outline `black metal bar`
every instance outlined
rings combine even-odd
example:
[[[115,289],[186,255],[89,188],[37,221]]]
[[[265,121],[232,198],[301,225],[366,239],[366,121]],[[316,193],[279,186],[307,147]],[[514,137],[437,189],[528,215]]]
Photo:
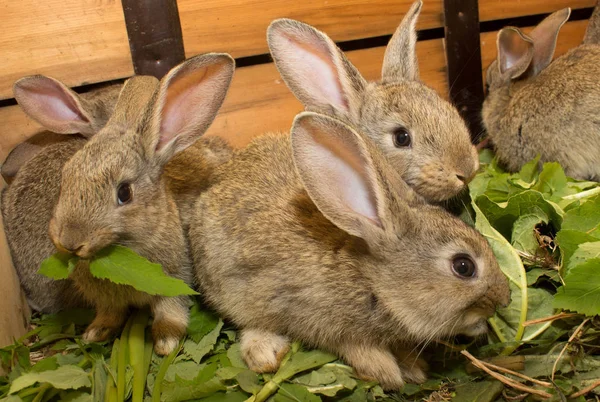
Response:
[[[170,69],[185,59],[182,32],[176,0],[122,0],[123,9],[135,74],[152,75],[161,79]]]
[[[445,38],[448,79],[450,90],[450,98],[466,121],[471,133],[474,143],[483,131],[480,114],[482,102],[484,98],[480,41],[478,0],[444,0]]]

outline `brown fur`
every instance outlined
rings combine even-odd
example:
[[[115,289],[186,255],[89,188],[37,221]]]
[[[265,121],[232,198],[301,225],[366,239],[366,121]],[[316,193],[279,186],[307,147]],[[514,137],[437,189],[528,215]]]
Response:
[[[292,132],[292,148],[289,137],[275,134],[259,137],[217,170],[218,181],[198,199],[190,230],[190,239],[196,276],[206,300],[222,314],[246,331],[251,331],[261,347],[242,351],[250,367],[258,371],[277,367],[281,350],[289,345],[288,337],[339,354],[364,377],[378,379],[385,388],[399,388],[406,381],[424,381],[423,365],[411,351],[417,344],[458,333],[479,334],[487,330],[485,318],[493,313],[496,305],[509,303],[508,285],[485,239],[473,229],[440,208],[428,205],[410,189],[372,144],[335,119],[307,112],[297,117]],[[319,134],[331,152],[349,153],[368,182],[372,183],[372,195],[377,201],[377,217],[368,219],[347,213],[344,201],[334,201],[345,184],[327,185],[333,182],[327,168],[311,166],[321,162],[311,149],[304,147],[297,131],[312,126],[326,127]],[[468,253],[479,265],[478,277],[473,280],[458,279],[451,271],[449,261],[455,253]],[[336,133],[334,139],[328,137],[328,131]]]
[[[494,144],[498,158],[510,171],[516,171],[539,154],[542,162],[558,161],[569,176],[584,180],[600,180],[600,121],[597,114],[600,109],[600,46],[596,44],[582,44],[550,63],[559,29],[568,17],[568,10],[561,10],[548,17],[529,36],[512,27],[504,28],[499,35],[498,44],[500,54],[514,52],[510,57],[520,60],[504,72],[500,61],[495,61],[489,66],[487,74],[488,94],[483,106],[482,117],[489,136]],[[536,53],[544,51],[544,57],[536,57]],[[511,44],[504,43],[512,40]]]
[[[442,201],[457,195],[473,177],[479,166],[477,154],[465,125],[455,108],[419,80],[419,70],[415,52],[416,36],[415,24],[422,5],[421,1],[416,1],[412,6],[397,29],[386,49],[381,82],[367,82],[328,36],[307,24],[288,19],[280,19],[273,22],[268,29],[269,48],[278,69],[287,85],[308,110],[331,115],[344,121],[368,135],[377,145],[403,179],[429,201]],[[413,140],[410,147],[396,147],[393,140],[394,131],[401,126],[407,128]]]
[[[126,83],[109,124],[69,160],[64,166],[59,199],[50,222],[50,236],[57,248],[67,250],[85,259],[111,244],[125,245],[151,261],[161,264],[166,274],[192,284],[192,276],[185,235],[177,201],[191,199],[184,193],[200,191],[171,181],[170,176],[184,181],[191,168],[185,162],[186,156],[175,158],[176,163],[163,174],[166,164],[179,152],[190,148],[201,155],[212,153],[191,146],[208,128],[222,103],[232,77],[234,61],[226,54],[207,54],[190,59],[170,71],[158,86],[153,77],[134,77]],[[128,287],[92,277],[87,268],[78,266],[70,278],[86,300],[95,306],[98,314],[84,335],[86,340],[104,340],[123,323],[127,308],[150,305],[154,318],[152,330],[156,354],[170,354],[184,334],[188,319],[188,297],[169,298],[149,295]],[[129,183],[133,195],[130,202],[122,204],[118,201],[118,187],[124,183]],[[194,183],[203,183],[203,176],[209,169],[207,159],[194,164],[205,168],[198,172]],[[214,140],[205,142],[217,144],[222,148],[222,142]],[[211,158],[218,160],[216,153]]]
[[[2,203],[1,208],[8,242],[13,262],[30,306],[36,310],[46,312],[56,312],[60,309],[85,305],[84,301],[74,289],[70,281],[56,281],[36,273],[42,261],[55,252],[55,248],[48,235],[48,225],[55,205],[58,199],[63,166],[86,142],[85,138],[79,135],[69,136],[45,132],[16,147],[11,153],[2,168],[3,174],[15,174],[14,179],[2,195]],[[105,125],[113,111],[122,85],[114,85],[80,95],[65,89],[65,93],[69,93],[78,99],[88,118],[91,131],[97,132]],[[38,82],[44,78],[35,75],[34,79]],[[31,117],[36,117],[36,111],[32,112]],[[29,113],[30,109],[23,109]]]
[[[37,274],[40,262],[56,250],[47,234],[50,221],[50,237],[59,249],[77,250],[79,257],[89,258],[98,250],[114,243],[128,246],[147,258],[162,265],[166,273],[192,283],[191,270],[178,203],[182,206],[206,186],[212,166],[224,162],[231,152],[230,147],[221,139],[208,139],[193,143],[210,124],[223,100],[233,72],[233,61],[226,55],[211,54],[193,58],[172,70],[159,88],[157,79],[150,77],[135,77],[127,81],[108,124],[95,136],[86,143],[85,139],[74,139],[46,147],[25,165],[3,198],[3,212],[8,222],[15,222],[7,230],[15,263],[34,308],[44,311],[56,311],[69,306],[93,305],[98,314],[83,337],[88,340],[106,339],[122,325],[129,307],[150,306],[154,317],[155,351],[160,354],[168,354],[177,344],[187,325],[188,298],[168,298],[151,296],[128,287],[92,277],[85,260],[81,261],[68,280],[56,282]],[[135,201],[122,207],[116,205],[116,187],[122,180],[131,182]],[[181,133],[165,139],[163,127],[181,126]],[[186,103],[179,102],[181,94],[189,97]],[[202,92],[195,89],[207,87]]]

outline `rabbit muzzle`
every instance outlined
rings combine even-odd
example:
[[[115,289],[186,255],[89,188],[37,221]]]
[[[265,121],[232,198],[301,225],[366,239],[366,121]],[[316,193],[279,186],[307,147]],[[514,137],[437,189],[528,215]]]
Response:
[[[114,242],[114,236],[110,233],[99,230],[90,232],[88,228],[84,225],[80,225],[72,223],[62,224],[58,223],[54,218],[50,221],[49,232],[50,238],[58,251],[75,255],[81,258],[87,259],[90,258],[98,251]]]

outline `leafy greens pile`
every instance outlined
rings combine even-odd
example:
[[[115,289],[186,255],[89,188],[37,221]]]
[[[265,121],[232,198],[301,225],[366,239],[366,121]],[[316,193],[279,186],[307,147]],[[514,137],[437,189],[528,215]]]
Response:
[[[0,378],[0,401],[115,401],[123,399],[137,401],[271,401],[278,402],[420,400],[492,401],[501,400],[596,400],[600,392],[600,335],[600,273],[600,184],[569,179],[557,163],[546,163],[540,171],[537,159],[515,174],[506,173],[497,164],[488,150],[481,154],[482,168],[470,186],[469,200],[464,200],[461,217],[476,227],[489,241],[504,273],[509,279],[512,295],[512,302],[490,319],[491,330],[488,337],[467,344],[439,342],[423,351],[425,345],[418,346],[431,366],[428,382],[419,385],[408,384],[399,392],[386,394],[377,384],[355,378],[352,369],[327,352],[303,350],[296,342],[275,374],[257,374],[248,369],[242,360],[236,330],[196,303],[191,308],[191,320],[187,336],[171,356],[161,357],[153,354],[148,311],[134,312],[118,339],[109,343],[83,343],[79,337],[94,315],[89,311],[67,311],[54,315],[35,316],[31,332],[11,345],[0,350],[0,361],[9,374]],[[134,286],[139,285],[136,277],[126,277],[96,263],[89,267],[104,278]],[[46,267],[46,272],[57,277],[67,277],[75,262],[64,258]],[[162,280],[158,274],[141,285],[160,295],[166,290],[151,287]],[[118,249],[117,266],[134,257],[127,251]]]

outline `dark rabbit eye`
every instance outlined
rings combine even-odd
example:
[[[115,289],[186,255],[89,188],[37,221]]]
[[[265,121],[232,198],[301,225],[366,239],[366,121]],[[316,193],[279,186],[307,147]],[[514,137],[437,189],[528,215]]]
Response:
[[[399,127],[394,130],[393,137],[394,145],[398,148],[409,147],[411,144],[411,136],[407,129],[404,127]]]
[[[130,202],[132,198],[132,192],[131,187],[129,183],[121,183],[118,188],[117,192],[117,196],[118,204],[122,205],[126,204]]]
[[[462,278],[470,278],[475,275],[476,269],[475,262],[467,255],[463,254],[459,254],[454,257],[452,263],[452,269],[454,273],[458,276]]]

